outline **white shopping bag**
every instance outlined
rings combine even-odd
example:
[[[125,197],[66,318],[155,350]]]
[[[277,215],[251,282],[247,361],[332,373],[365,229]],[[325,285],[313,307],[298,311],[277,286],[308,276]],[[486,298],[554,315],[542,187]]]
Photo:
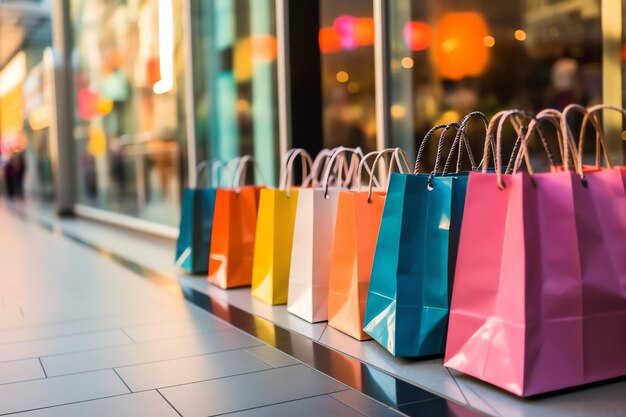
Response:
[[[332,252],[332,244],[335,225],[339,191],[342,187],[341,174],[344,170],[342,166],[345,162],[345,158],[342,154],[346,152],[352,152],[358,158],[353,158],[346,176],[349,180],[358,166],[361,153],[360,149],[337,148],[327,165],[321,187],[309,188],[303,188],[299,190],[294,230],[289,280],[288,301],[288,311],[293,314],[312,323],[328,320],[328,284]],[[339,166],[336,185],[328,186],[332,181],[330,174],[335,163]]]

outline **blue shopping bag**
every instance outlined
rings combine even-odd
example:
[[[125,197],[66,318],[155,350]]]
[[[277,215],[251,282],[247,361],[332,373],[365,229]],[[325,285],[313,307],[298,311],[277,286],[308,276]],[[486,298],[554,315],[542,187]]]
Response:
[[[440,138],[435,169],[431,174],[392,174],[390,181],[375,252],[365,313],[364,331],[395,356],[411,357],[441,354],[444,350],[447,327],[450,297],[468,177],[467,173],[445,173],[449,164],[449,156],[443,173],[437,173],[443,140],[448,130],[453,127],[458,129],[450,156],[458,143],[460,159],[464,125],[455,124],[437,126],[429,132],[422,143],[416,165],[418,172],[420,158],[429,137],[439,128],[444,128]],[[467,146],[473,168],[475,163]]]
[[[208,169],[209,165],[206,161],[198,164],[198,188],[186,188],[183,192],[179,233],[176,248],[176,265],[191,273],[198,274],[207,272],[213,221],[213,216],[218,179],[218,174],[223,165],[222,161],[217,161],[212,164],[211,187],[202,186],[205,182],[203,174]]]

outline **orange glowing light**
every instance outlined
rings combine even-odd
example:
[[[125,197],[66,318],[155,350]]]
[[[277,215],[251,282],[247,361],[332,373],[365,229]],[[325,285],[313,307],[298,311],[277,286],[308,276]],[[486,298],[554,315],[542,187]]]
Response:
[[[271,35],[254,35],[251,39],[251,44],[253,56],[256,62],[270,62],[276,59],[277,53],[277,42],[275,37]]]
[[[475,12],[456,12],[445,14],[438,22],[434,40],[434,56],[439,74],[444,78],[458,80],[468,76],[480,76],[487,67],[489,60],[489,50],[484,40],[489,34],[489,29],[482,15]]]
[[[432,27],[426,23],[417,21],[411,21],[404,26],[403,35],[405,41],[410,50],[414,51],[418,51],[426,49],[431,45],[432,39]]]
[[[359,18],[355,20],[354,29],[354,33],[353,33],[355,44],[358,46],[368,46],[374,44],[375,34],[374,22],[373,18]]]
[[[320,29],[319,34],[319,45],[321,52],[326,53],[330,53],[337,52],[342,50],[342,43],[340,35],[336,31],[333,27],[325,27]]]

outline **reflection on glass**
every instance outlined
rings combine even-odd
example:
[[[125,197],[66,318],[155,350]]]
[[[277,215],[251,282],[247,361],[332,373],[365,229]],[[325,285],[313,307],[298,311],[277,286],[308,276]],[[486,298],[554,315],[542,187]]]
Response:
[[[183,85],[181,78],[183,65],[182,49],[182,0],[130,0],[122,2],[101,0],[71,0],[71,8],[74,48],[75,135],[78,169],[79,203],[171,225],[177,224],[182,174],[184,170]]]
[[[244,154],[253,154],[264,177],[270,183],[275,183],[278,148],[277,71],[276,67],[277,49],[274,0],[213,0],[192,2],[194,23],[195,91],[196,130],[198,143],[198,160],[217,159],[226,161]]]
[[[600,1],[548,0],[516,0],[511,2],[467,0],[423,1],[415,0],[395,0],[389,3],[390,91],[391,145],[402,147],[413,154],[421,139],[430,127],[438,123],[457,121],[470,111],[481,110],[489,116],[504,108],[521,108],[536,111],[546,107],[562,109],[569,103],[594,104],[602,100]]]
[[[372,2],[368,0],[349,1],[321,0],[320,5],[320,21],[319,44],[321,55],[321,67],[323,106],[324,146],[330,148],[342,145],[352,147],[361,146],[365,151],[376,150],[375,89],[374,64],[374,26]]]

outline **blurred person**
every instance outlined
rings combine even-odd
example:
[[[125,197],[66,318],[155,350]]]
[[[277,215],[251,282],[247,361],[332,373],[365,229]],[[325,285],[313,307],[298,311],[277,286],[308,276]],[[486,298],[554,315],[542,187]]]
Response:
[[[22,198],[24,194],[23,187],[23,183],[26,170],[26,165],[23,153],[19,152],[13,152],[8,161],[4,167],[4,175],[7,193],[7,194],[10,199],[17,198]]]

